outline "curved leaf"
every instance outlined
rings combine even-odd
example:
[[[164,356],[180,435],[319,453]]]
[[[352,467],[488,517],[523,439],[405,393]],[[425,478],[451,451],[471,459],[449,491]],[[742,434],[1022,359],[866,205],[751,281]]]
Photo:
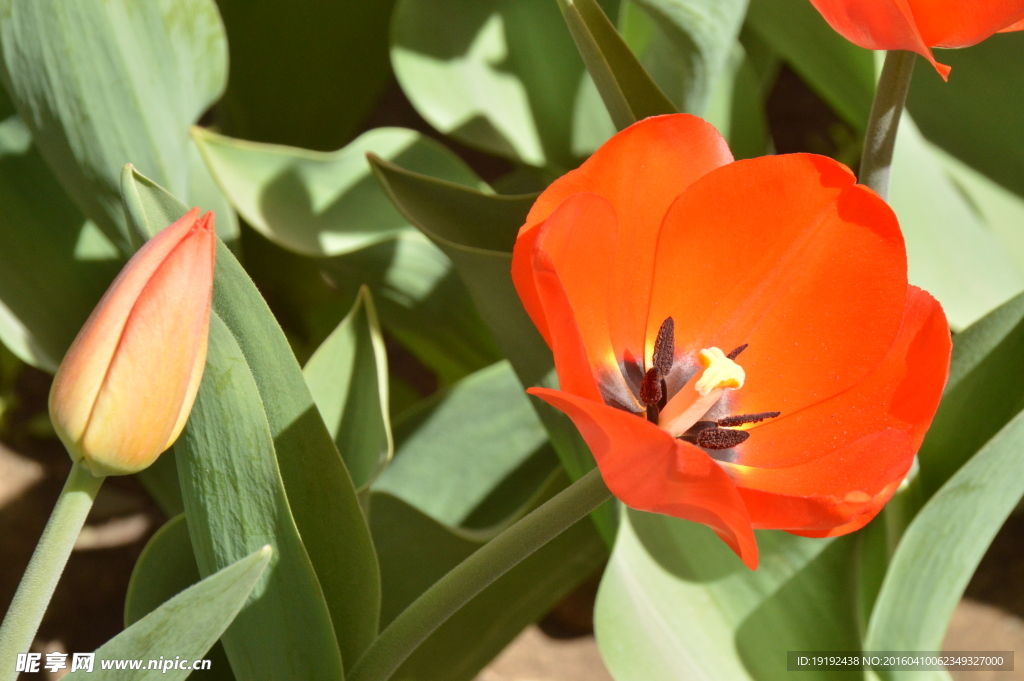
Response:
[[[94,669],[99,672],[100,660],[132,660],[182,657],[187,660],[202,659],[246,603],[275,554],[270,546],[265,545],[175,596],[97,649]],[[144,676],[133,670],[107,670],[102,673],[103,678],[113,681],[130,681]],[[160,678],[179,680],[187,678],[191,670],[170,669],[159,671]],[[83,679],[89,679],[92,671],[78,670],[64,677],[74,679],[75,672]]]
[[[352,310],[310,358],[303,369],[304,377],[319,411],[344,460],[358,492],[364,490],[385,470],[394,451],[389,415],[387,357],[373,301],[368,289],[363,286]]]
[[[414,131],[401,128],[378,128],[365,133],[344,148],[333,152],[316,152],[290,147],[237,140],[196,127],[193,136],[219,185],[245,220],[267,238],[288,249],[309,256],[334,256],[358,250],[372,244],[396,237],[408,224],[389,202],[374,179],[364,156],[371,152],[410,168],[469,186],[486,187],[461,160],[438,144]]]
[[[150,538],[134,566],[125,599],[124,622],[126,629],[189,587],[201,581],[195,561],[184,513],[170,519]],[[195,678],[230,680],[234,679],[229,662],[222,646],[215,643],[205,656],[211,663],[210,670],[195,674]]]
[[[1024,494],[1024,468],[1020,464],[1020,454],[1024,441],[1024,411],[1010,421],[933,495],[907,528],[892,559],[873,610],[866,638],[866,648],[872,650],[939,650],[950,618],[979,562],[1005,520]]]
[[[621,130],[641,119],[650,116],[677,112],[676,107],[652,80],[596,0],[557,0],[577,47],[617,129]]]

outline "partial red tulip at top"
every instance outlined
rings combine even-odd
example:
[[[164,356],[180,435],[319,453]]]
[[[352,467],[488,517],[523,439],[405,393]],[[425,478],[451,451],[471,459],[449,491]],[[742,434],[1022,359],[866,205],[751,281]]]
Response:
[[[205,364],[211,304],[216,241],[213,212],[201,216],[196,208],[151,239],[130,259],[82,328],[57,371],[50,394],[50,414],[56,430],[75,462],[81,460],[95,476],[133,473],[150,466],[181,434],[196,395]]]
[[[533,388],[529,391],[568,414],[585,438],[611,491],[630,507],[708,524],[754,569],[758,560],[753,528],[780,529],[815,538],[844,534],[862,527],[876,515],[905,477],[934,414],[947,377],[951,346],[949,328],[940,306],[929,294],[908,284],[904,242],[894,213],[872,190],[856,184],[850,169],[829,158],[805,154],[772,156],[734,162],[725,141],[708,123],[683,113],[646,119],[615,135],[581,166],[555,182],[538,198],[518,236],[511,273],[525,308],[552,350],[561,390]]]
[[[920,54],[930,61],[945,80],[951,68],[937,62],[929,48],[961,48],[976,44],[998,32],[1024,30],[1024,0],[810,0],[834,30],[863,48],[879,50],[908,50]]]

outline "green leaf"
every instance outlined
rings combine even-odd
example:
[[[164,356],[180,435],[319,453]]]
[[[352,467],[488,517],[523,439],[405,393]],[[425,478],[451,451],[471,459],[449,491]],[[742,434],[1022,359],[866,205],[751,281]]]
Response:
[[[709,528],[680,519],[628,510],[620,526],[614,550],[600,587],[595,613],[595,629],[602,657],[617,681],[674,681],[691,678],[721,681],[789,679],[784,657],[787,650],[860,650],[860,645],[850,589],[854,542],[849,539],[807,539],[772,530],[756,532],[762,560],[757,571],[750,571]],[[830,680],[836,677],[825,672],[803,672],[801,678]]]
[[[991,541],[1024,493],[1024,468],[1020,464],[1020,454],[1024,441],[1024,412],[1020,412],[1006,425],[936,492],[907,528],[894,555],[872,614],[866,639],[866,650],[940,650],[948,622],[968,583]]]
[[[272,548],[267,545],[215,573],[171,599],[96,650],[95,670],[99,672],[101,660],[174,658],[179,656],[188,660],[202,659],[247,602],[274,556]],[[177,680],[186,679],[190,670],[172,670],[154,671],[113,670],[101,672],[102,678],[114,681],[124,681],[153,678]],[[80,670],[65,676],[73,679],[76,672],[84,679],[91,678],[86,671]]]
[[[223,639],[238,678],[269,675],[275,678],[341,678],[341,652],[351,663],[376,634],[379,602],[378,574],[371,541],[350,478],[311,397],[300,370],[276,321],[243,269],[224,246],[218,248],[207,367],[193,411],[175,450],[192,540],[201,574],[208,574],[249,551],[254,542],[272,543],[280,556],[277,565],[260,586],[258,606],[245,610]],[[170,205],[174,200],[153,183],[137,182],[125,195],[128,216],[145,215],[147,206]],[[140,233],[155,233],[153,226],[138,225]]]
[[[352,477],[358,492],[366,489],[386,468],[394,451],[389,418],[387,356],[372,298],[366,287],[360,290],[355,306],[306,363],[303,374],[321,415]]]
[[[577,47],[617,129],[621,130],[641,119],[649,116],[677,112],[676,107],[652,80],[596,0],[557,0]]]
[[[858,131],[863,132],[866,128],[875,89],[874,57],[872,53],[851,43],[834,31],[808,0],[750,0],[747,21],[748,26],[790,64],[795,71],[841,116]]]
[[[962,329],[1024,289],[1024,270],[1020,270],[946,172],[942,163],[922,137],[908,115],[903,115],[893,159],[890,203],[898,216],[907,246],[910,282],[927,290],[941,302],[953,329]]]
[[[440,522],[453,526],[463,525],[502,485],[504,495],[512,498],[513,507],[502,503],[508,514],[525,502],[521,494],[531,494],[558,464],[548,450],[542,450],[548,439],[519,381],[507,362],[500,362],[468,376],[443,393],[430,398],[396,424],[397,453],[394,462],[374,485],[374,491],[394,495]],[[534,460],[541,451],[549,455]],[[509,484],[501,485],[508,478],[514,478]]]
[[[65,352],[97,302],[122,265],[122,257],[91,222],[87,222],[55,180],[34,146],[31,134],[18,116],[11,114],[0,122],[0,203],[3,207],[3,218],[0,222],[0,340],[23,361],[50,372],[55,371]]]
[[[1024,373],[1024,293],[1009,301],[954,337],[950,377],[941,403],[919,453],[922,478],[928,494],[934,493],[1013,417],[1024,408],[1024,386],[1019,379]]]
[[[200,576],[195,561],[184,514],[179,514],[169,520],[150,538],[138,559],[132,572],[125,599],[124,623],[127,628],[181,592],[200,581]],[[211,661],[210,670],[195,674],[195,678],[233,680],[230,664],[221,645],[215,644],[204,657]]]
[[[393,677],[407,681],[470,681],[527,625],[539,619],[576,586],[599,568],[608,553],[591,524],[577,523],[503,576],[472,600],[439,628],[407,659]],[[382,623],[387,623],[432,584],[483,544],[494,532],[465,532],[439,523],[398,499],[387,494],[375,493],[373,497],[371,523],[380,556],[384,594]],[[565,486],[566,478],[560,473],[520,513],[525,513]]]
[[[1019,228],[1024,222],[1024,197],[1015,194],[933,144],[931,148],[956,186],[962,192],[1019,271],[1024,272],[1024,231]]]
[[[1020,111],[1024,109],[1024,36],[1018,32],[992,36],[969,49],[941,51],[939,60],[953,67],[948,84],[922,62],[915,71],[907,101],[908,108],[927,138],[1019,196],[1024,196],[1024,129],[1019,125]]]
[[[370,160],[375,172],[398,209],[448,255],[468,288],[482,317],[524,386],[543,385],[553,387],[556,382],[551,352],[523,308],[511,280],[511,252],[518,232],[536,195],[496,196],[408,171],[371,155]],[[533,397],[532,402],[570,478],[576,480],[595,466],[592,456],[572,422],[565,415]],[[595,515],[606,538],[611,538],[614,521],[611,505],[606,505]]]
[[[531,165],[571,167],[593,151],[615,131],[593,90],[593,85],[552,0],[485,0],[468,4],[459,0],[400,0],[396,4],[391,33],[391,59],[400,84],[419,113],[438,130],[476,148]],[[614,10],[618,0],[606,2]]]
[[[649,18],[642,30],[643,37],[635,43],[627,37],[627,41],[639,57],[646,70],[679,110],[701,115],[707,111],[721,78],[731,80],[735,67],[731,65],[731,54],[747,9],[748,0],[631,0],[630,4],[643,9]],[[627,17],[639,21],[635,12],[627,12]],[[624,28],[623,33],[628,36],[628,29]]]
[[[242,138],[324,150],[335,149],[349,141],[364,123],[391,77],[387,46],[388,31],[394,0],[364,0],[357,2],[337,2],[333,0],[312,0],[302,3],[301,9],[288,2],[253,2],[249,0],[217,0],[226,26],[231,65],[231,78],[218,112],[227,131]]]
[[[196,200],[191,189],[188,128],[222,94],[227,76],[226,44],[219,16],[213,0],[158,0],[142,3],[125,0],[62,2],[58,0],[3,0],[0,4],[0,41],[4,58],[0,77],[35,139],[41,153],[75,203],[124,253],[131,253],[120,200],[119,177],[124,163],[131,162],[174,194]],[[228,214],[221,221],[228,227]]]
[[[379,128],[365,133],[341,150],[327,153],[234,139],[196,127],[192,133],[219,185],[245,220],[267,238],[288,249],[310,256],[333,256],[351,252],[382,241],[394,238],[409,225],[389,202],[374,179],[364,156],[372,152],[414,170],[470,186],[486,187],[461,160],[439,144],[414,131],[401,128]]]

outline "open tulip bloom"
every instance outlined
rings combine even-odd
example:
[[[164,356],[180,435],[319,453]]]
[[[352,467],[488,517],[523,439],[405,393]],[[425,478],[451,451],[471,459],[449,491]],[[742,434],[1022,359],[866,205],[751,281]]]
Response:
[[[868,49],[885,50],[907,50],[923,55],[945,79],[951,68],[937,62],[929,48],[961,48],[976,44],[998,32],[1024,30],[1024,0],[810,0],[813,4],[835,30],[853,43]]]
[[[878,513],[906,476],[933,416],[947,377],[952,342],[942,307],[927,293],[908,284],[905,245],[894,213],[873,191],[858,184],[846,166],[824,157],[797,153],[734,162],[724,139],[705,121],[683,114],[648,118],[618,133],[581,166],[553,183],[537,200],[518,236],[511,269],[525,308],[552,350],[561,390],[533,388],[529,391],[569,415],[588,444],[609,488],[627,506],[708,524],[753,569],[759,561],[753,529],[780,529],[811,537],[839,536],[862,527]]]

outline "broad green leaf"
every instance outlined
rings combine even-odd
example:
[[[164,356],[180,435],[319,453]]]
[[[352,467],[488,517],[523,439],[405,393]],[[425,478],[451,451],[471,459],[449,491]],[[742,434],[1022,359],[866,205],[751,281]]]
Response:
[[[940,650],[948,622],[968,583],[991,541],[1024,493],[1024,466],[1020,466],[1020,453],[1024,444],[1024,411],[1012,419],[935,493],[905,531],[890,565],[871,617],[865,644],[869,650]]]
[[[249,0],[218,0],[217,4],[223,16],[230,51],[231,75],[227,90],[219,108],[226,131],[243,138],[324,150],[335,149],[349,141],[370,113],[391,76],[387,47],[388,25],[395,0],[363,0],[356,2],[338,2],[334,0],[310,0],[297,6],[287,2],[253,2]]]
[[[617,681],[672,681],[694,679],[719,681],[788,679],[793,675],[786,671],[786,650],[860,650],[851,589],[854,542],[849,539],[807,539],[775,531],[757,531],[762,564],[751,572],[709,528],[688,521],[629,510],[620,525],[614,550],[600,587],[595,613],[595,629],[602,657]],[[802,672],[801,679],[836,679],[826,672]]]
[[[400,84],[419,113],[436,129],[469,145],[534,166],[573,167],[615,132],[593,91],[593,87],[553,0],[484,0],[470,4],[459,0],[399,0],[395,7],[391,39],[392,62]],[[617,9],[617,0],[607,0],[609,10]]]
[[[4,213],[0,225],[0,340],[23,361],[50,372],[55,371],[66,350],[122,264],[122,257],[91,222],[87,222],[53,177],[35,147],[30,133],[20,118],[7,107],[0,105],[0,186],[0,204]]]
[[[907,245],[910,282],[927,290],[940,301],[953,329],[962,329],[1024,289],[1024,271],[1020,270],[946,172],[942,163],[925,141],[908,115],[901,118],[892,167],[892,184],[889,201],[898,216]]]
[[[938,411],[919,453],[923,480],[927,494],[934,493],[1010,420],[1024,408],[1024,383],[1019,379],[1024,373],[1024,294],[1020,294],[954,337],[950,377]]]
[[[213,0],[158,0],[142,3],[119,0],[87,0],[69,3],[58,0],[3,0],[0,4],[0,40],[3,56],[0,78],[30,130],[44,158],[75,203],[124,253],[131,253],[120,199],[119,178],[124,163],[131,162],[174,194],[197,201],[191,188],[189,127],[223,92],[227,75],[226,45],[219,15]],[[227,227],[229,214],[221,218]]]
[[[586,66],[617,129],[621,130],[641,119],[649,116],[677,112],[676,107],[653,81],[596,0],[557,0],[566,23]]]
[[[393,677],[405,681],[470,681],[527,625],[540,618],[577,585],[598,569],[608,554],[602,542],[590,523],[577,523],[503,576],[472,600],[436,631],[407,659]],[[478,548],[491,533],[466,533],[441,524],[388,494],[373,494],[371,524],[381,560],[384,595],[383,622],[388,622],[429,586]],[[528,508],[540,503],[566,485],[564,474],[560,474]]]
[[[1024,110],[1024,35],[1017,32],[993,36],[968,49],[941,51],[937,59],[953,67],[948,84],[922,62],[915,71],[906,105],[927,138],[1019,196],[1024,196],[1024,129],[1020,124],[1020,111]]]
[[[373,301],[368,289],[363,287],[352,310],[305,364],[303,374],[321,415],[352,477],[357,490],[364,490],[384,471],[392,457],[393,447],[389,414],[387,357]]]
[[[196,127],[193,135],[218,183],[245,220],[267,238],[288,249],[308,256],[334,256],[358,250],[372,244],[395,237],[409,225],[389,202],[374,179],[365,157],[369,151],[408,168],[469,186],[486,187],[461,160],[439,144],[414,131],[401,128],[379,128],[365,133],[344,148],[333,152],[321,152],[233,139]]]
[[[641,45],[626,39],[650,75],[679,110],[702,116],[706,113],[722,77],[731,80],[736,67],[731,64],[731,54],[747,9],[748,0],[631,0],[630,4],[642,9],[649,17]],[[628,10],[627,17],[637,14]],[[624,28],[624,35],[630,32]]]
[[[750,0],[747,21],[748,26],[790,64],[795,71],[848,123],[861,132],[865,131],[875,90],[874,58],[872,53],[851,43],[834,31],[808,0]]]
[[[133,569],[125,599],[124,626],[129,627],[184,590],[200,581],[200,576],[195,561],[184,514],[179,514],[169,520],[150,538]],[[221,645],[215,644],[204,656],[212,662],[210,670],[197,673],[193,678],[233,680],[230,664]]]
[[[372,156],[371,164],[392,200],[402,213],[448,255],[468,288],[484,320],[524,386],[545,385],[552,387],[557,383],[550,351],[524,310],[511,280],[511,252],[518,232],[534,199],[534,195],[496,196],[411,172]],[[533,397],[532,402],[570,478],[576,480],[595,466],[592,456],[572,422],[565,415]],[[611,505],[606,505],[594,515],[607,539],[611,537],[614,520]]]
[[[1020,228],[1024,223],[1024,197],[1013,193],[935,145],[930,146],[955,184],[963,193],[1019,271],[1024,272],[1024,230]]]
[[[500,362],[466,377],[446,391],[422,404],[396,424],[395,433],[398,442],[395,461],[374,485],[374,491],[394,495],[440,522],[453,526],[463,525],[507,478],[515,478],[503,493],[513,498],[514,508],[526,501],[517,496],[523,493],[530,494],[544,477],[558,464],[550,454],[533,461],[547,441],[546,433],[531,406],[523,387],[507,362]],[[524,484],[523,475],[534,478],[534,485]]]
[[[186,660],[202,659],[243,607],[247,604],[274,556],[272,548],[266,545],[249,555],[220,570],[174,597],[97,649],[94,671],[100,671],[100,660],[151,659],[174,659],[179,656]],[[158,670],[157,671],[109,670],[101,673],[102,678],[112,681],[135,681],[139,679],[169,679],[173,681],[184,679],[189,675],[189,670]],[[82,680],[91,678],[90,672],[79,670],[65,676],[73,680],[76,672]]]
[[[248,552],[253,542],[272,543],[280,558],[259,589],[259,606],[245,610],[223,638],[237,678],[340,678],[342,654],[351,663],[376,634],[379,600],[377,567],[368,531],[347,471],[319,414],[281,330],[245,272],[225,247],[218,248],[207,366],[196,403],[175,452],[192,542],[201,574],[208,574]],[[138,182],[125,195],[128,216],[146,215],[146,206],[169,205],[174,201],[155,184]],[[155,233],[160,224],[139,224],[139,233]],[[156,193],[163,198],[138,199]]]

